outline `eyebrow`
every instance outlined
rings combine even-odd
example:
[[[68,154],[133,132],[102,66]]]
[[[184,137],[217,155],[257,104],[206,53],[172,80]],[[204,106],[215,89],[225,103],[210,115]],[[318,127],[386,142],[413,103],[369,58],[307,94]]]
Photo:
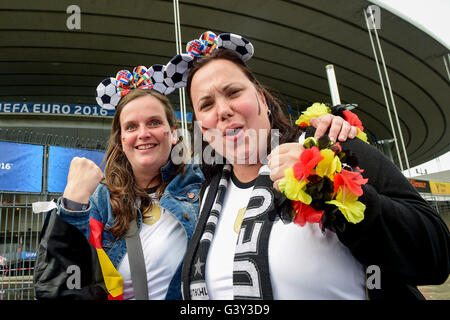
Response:
[[[159,115],[153,115],[155,116],[151,116],[145,121],[158,120],[163,122],[163,118]],[[136,120],[128,120],[123,123],[123,126],[130,125],[128,124],[133,124],[137,122]]]
[[[233,82],[226,84],[221,90],[222,92],[227,90],[230,87],[235,84],[237,83],[234,82]],[[201,101],[211,98],[211,95],[206,95],[202,97],[198,100],[198,105]]]

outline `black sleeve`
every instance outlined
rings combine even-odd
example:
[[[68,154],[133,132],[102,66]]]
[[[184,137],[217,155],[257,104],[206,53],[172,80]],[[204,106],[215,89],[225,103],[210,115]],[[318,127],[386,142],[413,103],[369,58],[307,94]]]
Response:
[[[358,260],[365,265],[377,265],[383,271],[400,281],[411,285],[434,284],[444,283],[449,274],[450,267],[449,258],[449,245],[450,241],[448,228],[437,212],[422,198],[411,184],[390,160],[372,146],[358,139],[354,139],[341,144],[344,150],[350,150],[355,153],[359,161],[359,167],[364,170],[362,175],[369,180],[363,187],[364,193],[359,199],[366,207],[364,220],[357,224],[348,223],[342,232],[337,231],[337,236],[351,251]]]
[[[64,208],[71,211],[84,211],[88,209],[89,205],[90,204],[85,204],[73,201],[68,199],[64,197],[61,197],[61,201]]]

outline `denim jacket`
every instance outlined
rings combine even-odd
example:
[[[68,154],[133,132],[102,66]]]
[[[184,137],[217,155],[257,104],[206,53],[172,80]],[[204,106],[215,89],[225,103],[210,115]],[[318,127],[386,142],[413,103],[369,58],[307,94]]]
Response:
[[[116,269],[124,257],[127,251],[125,238],[119,239],[113,236],[111,232],[106,229],[113,226],[114,222],[114,217],[109,199],[110,195],[106,185],[100,183],[95,192],[90,198],[90,203],[88,209],[84,211],[72,211],[65,209],[61,203],[61,199],[58,200],[59,214],[64,220],[78,228],[88,239],[90,232],[89,222],[90,216],[103,223],[104,227],[102,234],[102,247]],[[176,175],[166,188],[159,201],[159,206],[167,210],[176,217],[186,231],[188,243],[193,233],[198,219],[199,205],[199,193],[204,177],[200,167],[194,164],[186,164],[184,174]],[[177,270],[169,285],[166,300],[182,299],[181,292],[181,274],[182,260]],[[170,180],[175,173],[176,167],[170,160],[167,164],[161,168],[161,175],[164,182]],[[137,210],[137,226],[140,231],[142,224],[142,214],[139,208]]]

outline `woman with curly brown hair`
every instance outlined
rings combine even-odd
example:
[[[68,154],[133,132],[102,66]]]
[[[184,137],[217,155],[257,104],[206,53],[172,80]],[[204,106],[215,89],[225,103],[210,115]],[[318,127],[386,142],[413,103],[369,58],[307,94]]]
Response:
[[[204,177],[199,167],[188,163],[174,164],[170,157],[173,147],[181,142],[177,135],[174,111],[167,98],[153,90],[138,89],[132,90],[122,98],[116,108],[109,141],[105,157],[106,162],[104,179],[101,169],[91,160],[83,158],[74,158],[71,163],[66,187],[63,196],[59,201],[60,213],[64,220],[77,227],[89,238],[94,228],[100,224],[101,232],[101,246],[114,267],[113,273],[123,280],[123,299],[135,299],[128,257],[128,248],[125,240],[131,221],[136,221],[142,246],[147,276],[149,299],[181,299],[180,290],[180,278],[181,264],[187,245],[197,221],[198,209],[198,193]]]

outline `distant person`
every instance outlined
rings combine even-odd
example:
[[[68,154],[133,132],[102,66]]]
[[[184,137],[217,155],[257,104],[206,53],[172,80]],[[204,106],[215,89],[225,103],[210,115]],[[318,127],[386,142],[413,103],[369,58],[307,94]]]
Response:
[[[2,273],[2,275],[6,275],[8,272],[8,263],[6,257],[0,256],[0,270]]]

